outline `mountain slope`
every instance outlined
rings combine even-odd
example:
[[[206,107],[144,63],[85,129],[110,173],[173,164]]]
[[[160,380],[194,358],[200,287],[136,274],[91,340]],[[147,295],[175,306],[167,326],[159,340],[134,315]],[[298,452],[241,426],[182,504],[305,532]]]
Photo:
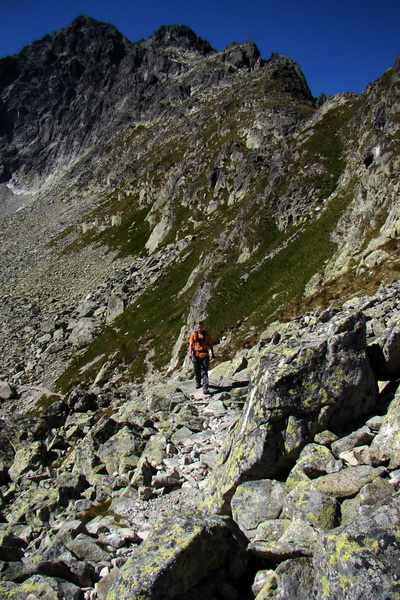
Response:
[[[273,54],[266,62],[251,42],[217,52],[186,27],[163,27],[147,40],[131,44],[113,28],[82,16],[68,27],[24,49],[20,54],[0,61],[0,124],[3,183],[1,210],[5,216],[2,237],[3,330],[1,336],[4,356],[1,369],[17,382],[42,381],[52,385],[69,360],[71,364],[57,384],[63,389],[84,378],[91,382],[103,363],[111,357],[123,375],[134,379],[180,365],[185,353],[185,341],[193,320],[203,316],[218,342],[219,357],[231,356],[238,348],[252,344],[268,323],[310,306],[327,305],[361,291],[372,291],[383,281],[398,276],[398,155],[399,62],[361,95],[340,94],[321,104],[313,99],[299,67],[288,58]],[[82,344],[72,334],[84,320],[91,333]],[[110,318],[110,305],[117,300],[122,308]],[[48,319],[54,324],[46,335],[41,324]]]

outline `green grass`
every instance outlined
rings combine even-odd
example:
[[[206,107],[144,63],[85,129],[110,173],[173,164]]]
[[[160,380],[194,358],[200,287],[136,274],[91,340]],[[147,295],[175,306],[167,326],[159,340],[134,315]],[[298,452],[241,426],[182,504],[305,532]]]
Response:
[[[282,233],[278,232],[271,221],[264,224],[265,231],[269,230],[264,243],[246,265],[230,264],[221,275],[217,288],[207,307],[209,315],[208,323],[217,337],[237,323],[245,321],[245,325],[232,343],[230,350],[238,349],[252,327],[259,333],[270,322],[278,317],[282,318],[291,306],[301,299],[306,285],[314,273],[321,269],[324,263],[332,254],[336,246],[330,239],[330,235],[352,198],[352,192],[336,200],[321,214],[320,218],[309,222],[304,228],[291,231],[294,235],[291,241],[272,258],[263,262],[259,268],[250,273],[246,280],[241,279],[242,273],[250,271],[251,266],[268,251],[280,244],[284,238]]]

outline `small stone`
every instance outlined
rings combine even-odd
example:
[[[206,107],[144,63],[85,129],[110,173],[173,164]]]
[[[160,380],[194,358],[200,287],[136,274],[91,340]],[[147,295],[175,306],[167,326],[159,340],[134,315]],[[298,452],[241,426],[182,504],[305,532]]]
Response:
[[[138,496],[140,500],[148,500],[152,495],[153,491],[151,487],[141,486],[143,487],[139,487],[138,492]]]

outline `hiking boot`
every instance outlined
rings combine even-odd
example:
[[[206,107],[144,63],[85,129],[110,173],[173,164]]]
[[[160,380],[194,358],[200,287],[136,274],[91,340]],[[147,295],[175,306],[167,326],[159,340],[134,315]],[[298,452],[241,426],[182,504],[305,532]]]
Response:
[[[203,394],[210,394],[209,388],[204,388],[203,392],[205,393]]]
[[[196,384],[195,388],[196,386],[196,389],[200,389],[202,387],[201,384]]]

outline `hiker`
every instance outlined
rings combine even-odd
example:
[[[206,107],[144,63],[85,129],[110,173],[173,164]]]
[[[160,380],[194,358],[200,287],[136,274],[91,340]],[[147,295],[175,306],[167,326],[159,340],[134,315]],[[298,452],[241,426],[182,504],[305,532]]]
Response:
[[[209,385],[208,375],[209,357],[209,350],[213,358],[215,357],[211,335],[204,329],[204,323],[200,321],[196,323],[196,331],[191,334],[189,340],[189,357],[193,363],[196,381],[196,389],[203,387],[203,392],[207,394],[209,393],[208,385]]]

